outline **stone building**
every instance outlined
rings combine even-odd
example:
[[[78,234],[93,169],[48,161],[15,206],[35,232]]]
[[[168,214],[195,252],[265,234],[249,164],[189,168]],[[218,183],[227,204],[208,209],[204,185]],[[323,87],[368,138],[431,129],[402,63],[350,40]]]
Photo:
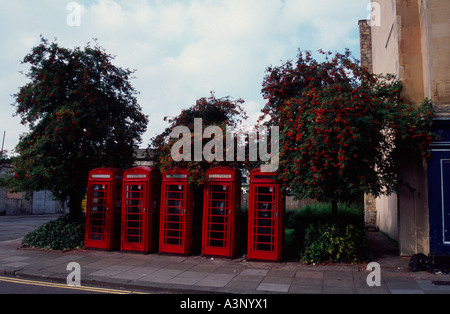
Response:
[[[432,100],[435,117],[433,125],[434,131],[441,136],[440,141],[432,144],[432,157],[419,163],[414,162],[404,165],[405,178],[415,190],[411,191],[405,189],[401,194],[376,199],[366,195],[366,218],[371,220],[381,230],[399,242],[399,255],[408,256],[417,253],[450,253],[450,0],[372,0],[373,7],[372,20],[359,22],[361,41],[361,62],[377,74],[395,74],[404,84],[403,98],[411,105],[420,105],[426,97]]]

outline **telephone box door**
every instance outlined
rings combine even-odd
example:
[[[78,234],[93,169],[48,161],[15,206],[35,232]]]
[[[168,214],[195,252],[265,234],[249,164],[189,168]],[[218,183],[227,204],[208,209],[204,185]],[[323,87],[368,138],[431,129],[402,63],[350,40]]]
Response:
[[[159,224],[156,205],[159,199],[159,191],[160,179],[159,172],[155,169],[144,167],[135,167],[124,172],[122,215],[122,226],[121,249],[127,251],[137,251],[147,253],[156,249],[158,230],[155,226],[155,220]]]
[[[122,231],[121,250],[139,251],[146,252],[146,239],[147,223],[146,202],[148,198],[148,183],[144,182],[129,182],[124,184],[124,190],[122,214]]]
[[[110,193],[110,183],[90,183],[88,188],[89,194],[88,208],[86,217],[88,221],[87,225],[86,242],[87,247],[89,243],[94,247],[106,246],[106,241],[107,229],[109,218],[108,212],[110,207],[108,196]],[[98,241],[96,246],[94,241]]]
[[[237,251],[237,223],[238,213],[240,209],[240,177],[233,168],[218,167],[209,169],[206,173],[206,181],[204,189],[203,220],[202,255],[209,255],[229,257],[233,257]]]
[[[188,177],[188,171],[183,169],[170,170],[164,173],[161,191],[160,234],[159,251],[166,253],[173,253],[186,255],[190,254],[192,243],[192,231],[191,227],[192,223],[192,193],[187,181]]]
[[[206,192],[207,199],[206,200],[204,209],[203,240],[203,254],[208,255],[219,255],[230,256],[230,230],[232,217],[231,208],[231,201],[230,197],[232,193],[230,184],[218,183],[208,184]]]
[[[283,200],[281,196],[279,184],[274,181],[275,177],[271,181],[269,176],[257,172],[251,174],[250,190],[249,195],[249,209],[248,252],[248,258],[260,260],[280,261],[281,257],[284,237],[283,221],[284,217],[284,213]]]
[[[87,197],[86,220],[85,243],[85,247],[90,248],[95,248],[108,250],[112,250],[117,248],[119,244],[120,226],[120,215],[118,203],[120,203],[120,192],[121,174],[120,170],[114,169],[97,169],[90,172],[89,177]]]

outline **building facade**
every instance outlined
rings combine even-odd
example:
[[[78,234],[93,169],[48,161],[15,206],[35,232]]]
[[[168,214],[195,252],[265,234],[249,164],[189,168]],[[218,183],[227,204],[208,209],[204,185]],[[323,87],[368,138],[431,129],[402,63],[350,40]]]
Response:
[[[393,74],[403,82],[404,88],[402,97],[411,105],[420,105],[426,97],[432,100],[435,114],[434,129],[442,138],[432,145],[432,158],[419,162],[412,161],[404,166],[405,178],[415,191],[405,190],[398,194],[375,199],[366,195],[366,215],[381,230],[399,242],[399,255],[410,256],[416,253],[450,253],[450,73],[450,0],[372,0],[372,20],[359,22],[361,38],[361,62],[377,74]]]

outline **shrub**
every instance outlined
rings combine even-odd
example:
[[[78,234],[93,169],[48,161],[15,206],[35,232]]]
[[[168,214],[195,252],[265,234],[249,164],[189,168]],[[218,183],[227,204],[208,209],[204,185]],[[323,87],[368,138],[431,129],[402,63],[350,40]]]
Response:
[[[83,218],[75,220],[71,218],[70,214],[65,214],[57,219],[49,222],[28,233],[23,239],[22,243],[31,247],[53,250],[62,250],[79,248],[84,246],[84,232],[85,226]]]
[[[333,216],[331,210],[331,204],[325,204],[319,203],[306,206],[290,214],[290,218],[287,222],[287,228],[293,229],[293,238],[291,250],[300,256],[300,260],[305,263],[338,262],[361,262],[370,259],[370,253],[368,247],[368,241],[366,237],[365,230],[363,212],[361,208],[354,206],[348,206],[340,205],[338,211],[338,217]]]
[[[305,263],[322,262],[346,262],[353,263],[370,261],[371,257],[368,248],[368,244],[364,229],[358,228],[351,224],[346,226],[341,224],[319,223],[315,224],[311,224],[306,230],[304,244],[304,249],[301,255],[301,261]]]

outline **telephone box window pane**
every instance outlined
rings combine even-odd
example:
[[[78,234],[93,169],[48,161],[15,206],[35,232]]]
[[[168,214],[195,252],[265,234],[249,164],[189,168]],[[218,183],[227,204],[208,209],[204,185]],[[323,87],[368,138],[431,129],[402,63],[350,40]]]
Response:
[[[254,243],[253,245],[255,250],[268,251],[274,251],[275,233],[275,187],[259,186],[255,187],[254,202],[255,206],[254,223],[253,221],[254,229]]]
[[[143,204],[141,200],[138,200],[128,199],[126,203],[127,207],[127,211],[130,212],[139,212],[139,210],[142,206]]]
[[[229,186],[220,184],[213,184],[209,186],[209,202],[208,211],[209,215],[208,220],[208,224],[207,245],[211,247],[227,247],[228,218],[227,213],[229,209]]]
[[[211,213],[212,217],[217,218],[216,216],[224,216],[226,211],[226,209],[224,203],[221,204],[223,204],[222,207],[217,207],[219,208],[212,207],[211,209]],[[218,219],[225,219],[222,217]]]
[[[179,211],[183,204],[182,200],[180,200],[168,199],[166,202],[166,206],[170,209],[176,209],[177,213],[179,213]]]
[[[88,238],[92,240],[104,240],[105,234],[106,215],[107,205],[106,194],[107,190],[106,185],[102,184],[94,184],[92,187],[92,204],[90,214],[90,223],[88,233]]]
[[[144,185],[140,184],[127,184],[126,187],[126,197],[125,204],[126,202],[125,215],[125,223],[124,225],[125,241],[131,243],[142,243],[143,239],[142,236],[143,230],[142,219],[143,201],[143,197]]]
[[[183,185],[173,184],[175,185],[167,185],[165,192],[166,198],[165,203],[164,236],[164,243],[172,245],[182,245],[183,215],[183,205],[184,189]]]

